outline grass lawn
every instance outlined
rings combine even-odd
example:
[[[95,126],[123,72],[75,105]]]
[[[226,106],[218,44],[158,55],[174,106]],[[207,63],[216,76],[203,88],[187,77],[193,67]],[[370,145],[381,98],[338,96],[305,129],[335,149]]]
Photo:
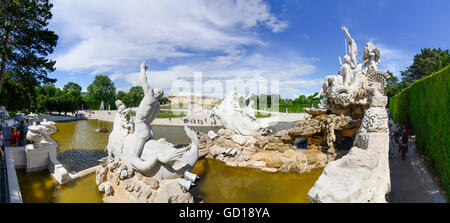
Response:
[[[269,113],[263,113],[257,112],[255,116],[257,118],[267,118],[271,116],[271,114]]]
[[[175,114],[171,111],[169,110],[161,110],[159,114],[158,113],[157,118],[173,118],[182,117],[186,116],[186,112],[179,113]]]

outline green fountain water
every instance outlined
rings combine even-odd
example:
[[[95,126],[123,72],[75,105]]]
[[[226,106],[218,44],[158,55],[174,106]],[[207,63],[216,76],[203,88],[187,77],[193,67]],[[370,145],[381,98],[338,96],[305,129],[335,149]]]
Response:
[[[205,202],[308,202],[307,193],[321,174],[322,170],[315,170],[307,174],[285,173],[267,173],[246,168],[228,167],[219,161],[206,159],[199,161],[192,172],[197,173],[201,178],[198,189]],[[104,150],[107,144],[109,133],[96,132],[97,120],[85,120],[83,121],[61,122],[56,124],[58,132],[50,136],[58,142],[58,158],[69,171],[79,171],[97,165],[97,160],[107,155]],[[70,202],[97,203],[102,202],[102,195],[98,192],[94,174],[78,179],[61,186],[51,177],[49,171],[43,171],[28,173],[22,170],[18,170],[18,177],[24,202],[52,202],[61,203]],[[190,142],[182,127],[168,126],[152,126],[156,139],[163,138],[174,144],[186,144]],[[210,130],[218,131],[219,127],[192,127],[196,131],[208,132]],[[286,127],[292,124],[283,124],[273,128],[275,130]],[[105,128],[112,129],[112,123],[105,121]]]

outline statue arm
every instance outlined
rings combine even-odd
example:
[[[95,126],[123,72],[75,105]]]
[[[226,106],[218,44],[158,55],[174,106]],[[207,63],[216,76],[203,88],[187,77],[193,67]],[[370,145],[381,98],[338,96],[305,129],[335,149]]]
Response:
[[[344,26],[342,26],[342,30],[343,30],[347,38],[350,45],[354,42],[349,33],[347,28]]]
[[[147,80],[146,71],[148,67],[145,62],[141,64],[140,69],[141,67],[140,78],[141,84],[143,88],[144,94],[147,95],[150,93],[153,93],[153,91],[151,91]]]

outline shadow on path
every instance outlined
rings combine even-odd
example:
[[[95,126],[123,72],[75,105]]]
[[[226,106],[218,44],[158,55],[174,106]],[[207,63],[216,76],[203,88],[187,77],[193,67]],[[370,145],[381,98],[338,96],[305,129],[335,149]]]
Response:
[[[391,189],[389,196],[388,202],[393,203],[443,203],[447,202],[441,185],[434,180],[433,174],[426,165],[421,161],[420,156],[416,149],[415,142],[415,136],[410,136],[408,142],[408,152],[406,155],[405,160],[402,160],[401,155],[398,149],[398,145],[390,133],[390,156],[389,163],[390,167]]]

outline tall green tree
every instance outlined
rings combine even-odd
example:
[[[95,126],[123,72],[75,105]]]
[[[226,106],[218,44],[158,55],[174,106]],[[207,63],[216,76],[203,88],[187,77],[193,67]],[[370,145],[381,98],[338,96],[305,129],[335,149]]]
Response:
[[[87,90],[88,90],[86,97],[87,97],[87,102],[89,107],[95,109],[99,109],[101,101],[103,101],[106,109],[110,104],[111,108],[111,109],[115,109],[115,93],[116,89],[113,82],[112,82],[108,76],[102,75],[97,75],[94,80],[92,84],[88,86]]]
[[[68,91],[74,90],[81,93],[82,89],[82,87],[78,84],[73,82],[69,82],[64,86],[63,90],[66,92],[70,92]]]
[[[127,93],[123,91],[119,91],[116,96],[116,100],[120,100],[121,101],[128,107],[130,106],[130,101],[128,97],[128,94]]]
[[[65,97],[66,97],[65,102],[69,103],[64,107],[66,107],[65,111],[73,112],[81,108],[83,102],[81,93],[82,87],[76,83],[72,82],[68,82],[64,87],[63,90]]]
[[[400,82],[399,81],[397,77],[393,75],[393,73],[388,70],[386,73],[388,73],[390,77],[387,80],[387,85],[384,91],[385,91],[385,93],[388,98],[388,99],[398,93],[403,89],[409,86],[409,82],[404,81]]]
[[[425,49],[421,49],[421,53],[414,56],[414,60],[412,65],[407,68],[406,70],[401,72],[402,80],[406,82],[411,83],[415,80],[420,79],[440,70],[450,64],[450,57],[449,50],[442,50],[441,48],[435,49],[423,48]]]
[[[0,93],[2,90],[2,86],[6,77],[21,84],[30,93],[40,82],[47,83],[52,83],[57,80],[47,77],[48,73],[54,71],[54,66],[55,62],[46,58],[53,50],[57,43],[58,36],[47,27],[52,16],[51,9],[53,5],[47,0],[2,0],[0,3],[0,55],[1,59],[0,68]]]
[[[140,103],[144,96],[144,92],[142,86],[134,86],[132,87],[131,87],[127,95],[128,95],[129,102],[128,106],[132,107],[136,107],[139,106]]]
[[[163,104],[170,103],[170,100],[166,97],[164,97],[159,100],[160,104]]]

